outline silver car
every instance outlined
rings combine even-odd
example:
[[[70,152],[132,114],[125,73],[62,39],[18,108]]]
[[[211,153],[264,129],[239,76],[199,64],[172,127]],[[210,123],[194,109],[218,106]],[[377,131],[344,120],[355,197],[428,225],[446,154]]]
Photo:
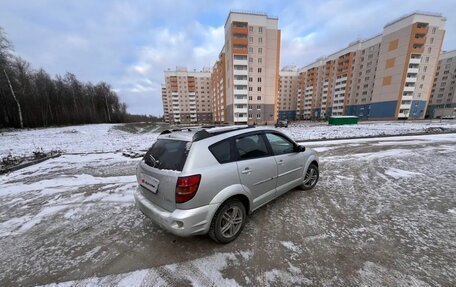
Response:
[[[135,194],[136,205],[143,213],[171,233],[181,236],[207,234],[217,242],[227,243],[235,239],[243,229],[248,214],[288,191],[297,187],[307,190],[312,189],[319,179],[318,158],[314,151],[299,145],[285,135],[274,129],[243,126],[200,129],[170,130],[162,132],[137,167],[137,179],[139,184]]]

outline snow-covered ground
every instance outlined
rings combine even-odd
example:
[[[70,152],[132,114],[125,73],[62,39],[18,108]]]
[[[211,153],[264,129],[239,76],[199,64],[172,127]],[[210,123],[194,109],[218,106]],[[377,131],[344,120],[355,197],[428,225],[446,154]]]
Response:
[[[123,124],[94,124],[90,125],[72,126],[55,128],[39,129],[31,129],[22,131],[18,130],[10,132],[4,132],[0,134],[0,157],[7,155],[10,153],[14,155],[30,154],[37,149],[43,149],[44,151],[61,150],[67,153],[115,152],[125,149],[132,149],[136,150],[150,147],[158,135],[155,128],[148,132],[130,132],[118,129]]]
[[[364,137],[390,135],[403,135],[408,134],[423,133],[431,129],[442,128],[446,130],[451,130],[456,132],[456,121],[452,120],[442,121],[435,120],[433,121],[402,121],[380,122],[361,122],[356,125],[349,125],[331,126],[324,123],[299,123],[290,125],[289,128],[283,128],[282,131],[286,133],[292,138],[296,140],[306,140],[329,139],[341,138]]]
[[[456,134],[445,134],[303,143],[318,151],[321,158],[321,179],[312,192],[291,191],[251,215],[241,236],[229,245],[217,245],[204,236],[181,238],[168,234],[142,215],[134,206],[135,170],[138,159],[125,158],[118,153],[90,154],[68,154],[0,177],[0,243],[1,247],[0,286],[48,284],[61,286],[90,285],[150,286],[155,285],[235,286],[242,285],[265,286],[318,285],[347,286],[450,286],[455,282],[456,272],[453,267],[456,247],[456,199],[454,195],[456,180]],[[93,139],[93,146],[85,144],[85,149],[93,150],[98,143],[108,143],[108,139]],[[100,125],[107,135],[125,133],[111,130],[110,126]],[[132,137],[153,137],[146,133]],[[35,131],[36,137],[47,138]],[[77,129],[83,135],[84,126]]]
[[[126,149],[137,150],[144,150],[151,146],[158,135],[158,127],[146,130],[139,128],[129,132],[121,128],[122,124],[97,124],[95,125],[88,125],[41,129],[20,130],[0,133],[0,158],[9,154],[16,155],[30,154],[37,149],[42,149],[46,152],[53,150],[61,150],[67,153],[114,152]],[[441,128],[456,131],[456,120],[447,121],[383,122],[363,122],[357,125],[331,126],[324,123],[297,123],[281,130],[296,140],[308,140],[341,138],[386,135],[395,135],[426,132],[430,128]]]

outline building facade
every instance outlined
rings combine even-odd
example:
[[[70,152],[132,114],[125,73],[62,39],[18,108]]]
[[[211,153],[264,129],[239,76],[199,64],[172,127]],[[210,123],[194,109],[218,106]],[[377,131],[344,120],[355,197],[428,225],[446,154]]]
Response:
[[[212,109],[212,116],[215,123],[226,123],[226,87],[225,85],[226,81],[226,77],[225,73],[226,69],[224,47],[219,55],[219,58],[214,65],[212,69],[211,75]]]
[[[272,123],[277,119],[277,109],[279,77],[280,45],[280,31],[278,27],[278,19],[261,13],[237,12],[229,12],[225,25],[225,42],[224,46],[225,66],[225,75],[226,79],[225,86],[226,107],[224,121],[235,124]]]
[[[438,118],[452,116],[456,116],[456,50],[448,52],[444,52],[440,55],[431,92],[431,95],[427,111],[427,116],[433,118]]]
[[[165,122],[172,124],[185,124],[208,123],[212,123],[211,85],[211,73],[209,69],[204,69],[200,71],[187,71],[187,69],[182,67],[178,67],[173,71],[168,70],[164,72],[165,76],[165,83],[162,87],[162,99],[165,118]]]
[[[353,42],[346,48],[326,57],[320,59],[298,71],[299,92],[297,101],[296,118],[301,119],[314,119],[325,118],[332,115],[354,115],[364,119],[380,120],[401,119],[420,119],[425,117],[425,112],[431,93],[431,89],[445,31],[444,27],[446,19],[439,14],[423,13],[416,12],[398,19],[386,25],[381,34],[366,40]]]
[[[279,88],[279,97],[277,105],[278,113],[278,118],[281,119],[296,120],[296,114],[298,94],[298,72],[296,67],[285,67],[280,71]]]

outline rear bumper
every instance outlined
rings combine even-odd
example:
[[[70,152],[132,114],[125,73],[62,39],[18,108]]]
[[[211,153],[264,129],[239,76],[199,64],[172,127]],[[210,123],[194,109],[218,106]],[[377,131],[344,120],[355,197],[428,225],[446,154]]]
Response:
[[[218,207],[217,203],[187,210],[177,209],[172,212],[170,212],[156,205],[150,201],[141,193],[140,189],[136,189],[135,193],[134,193],[136,205],[144,214],[158,224],[163,228],[172,233],[179,236],[189,236],[202,234],[206,234],[209,230],[212,218]]]

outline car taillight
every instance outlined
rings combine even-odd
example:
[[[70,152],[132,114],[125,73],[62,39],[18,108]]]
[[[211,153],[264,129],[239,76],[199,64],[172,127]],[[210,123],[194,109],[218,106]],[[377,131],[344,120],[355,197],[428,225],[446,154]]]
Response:
[[[201,178],[201,175],[191,175],[193,176],[179,177],[178,177],[175,194],[175,199],[176,203],[183,203],[188,201],[194,197],[198,189]]]

